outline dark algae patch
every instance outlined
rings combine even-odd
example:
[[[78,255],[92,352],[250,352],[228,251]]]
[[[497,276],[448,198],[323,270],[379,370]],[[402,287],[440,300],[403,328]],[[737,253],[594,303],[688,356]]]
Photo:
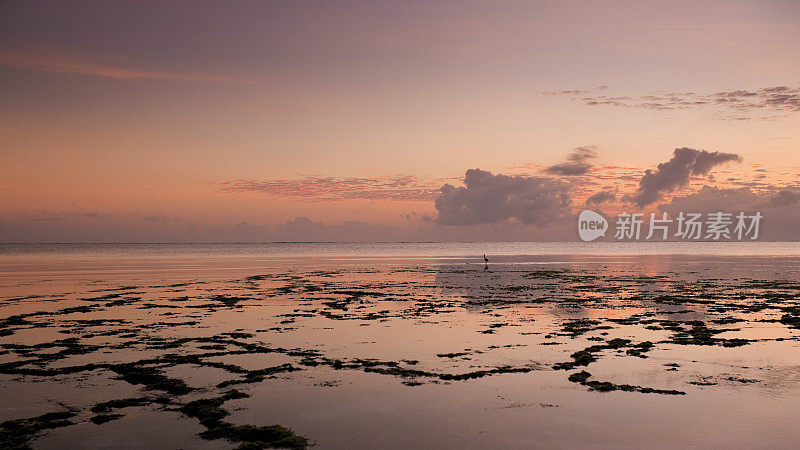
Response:
[[[581,371],[570,375],[568,379],[569,381],[589,387],[591,391],[606,392],[618,391],[663,394],[666,395],[686,395],[684,391],[658,389],[626,384],[616,384],[609,382],[590,380],[592,376],[588,371]]]
[[[283,365],[261,369],[252,370],[244,372],[244,376],[243,379],[223,381],[216,386],[222,388],[237,384],[241,384],[261,382],[267,378],[272,377],[279,373],[290,372],[299,370],[303,370],[295,367],[290,364],[283,364]]]
[[[122,379],[131,384],[138,385],[144,385],[147,389],[164,391],[170,394],[177,395],[181,395],[193,391],[183,380],[168,377],[162,374],[159,369],[152,367],[144,367],[132,364],[125,364],[111,367],[110,370],[120,375]]]
[[[90,419],[94,424],[100,425],[107,422],[118,419],[125,415],[119,414],[99,414],[94,416]]]
[[[304,449],[310,444],[307,439],[280,425],[263,426],[247,425],[236,425],[222,420],[230,413],[221,406],[230,399],[248,398],[248,394],[235,390],[231,390],[218,397],[201,399],[190,402],[180,407],[179,411],[188,416],[198,419],[207,430],[199,434],[202,438],[211,440],[222,439],[239,444],[238,449],[285,448]]]
[[[750,340],[734,338],[732,339],[727,339],[715,337],[716,335],[731,330],[725,329],[711,329],[702,321],[687,321],[682,323],[673,321],[664,321],[665,328],[675,332],[671,342],[683,345],[719,345],[725,347],[736,347],[749,344]]]
[[[436,356],[440,358],[455,358],[468,355],[471,353],[469,352],[450,352],[452,353],[447,353],[437,354]]]
[[[583,334],[589,331],[597,329],[596,327],[601,323],[600,321],[588,319],[576,319],[565,321],[562,325],[562,332],[569,336],[575,337]]]
[[[627,355],[636,356],[642,358],[647,358],[646,353],[651,350],[654,346],[653,342],[647,341],[643,342],[635,345],[631,348],[626,351]]]
[[[112,400],[96,404],[96,405],[91,408],[91,411],[97,413],[104,413],[123,408],[129,407],[142,406],[157,402],[161,403],[170,401],[165,397],[154,399],[146,397],[139,397],[135,398],[129,398]]]
[[[0,423],[0,448],[7,449],[29,449],[31,440],[35,438],[38,434],[46,430],[73,425],[74,423],[69,420],[77,414],[76,412],[68,411],[47,413],[36,417],[12,420]]]
[[[586,366],[598,359],[598,353],[604,350],[611,349],[619,349],[629,345],[631,341],[626,339],[613,339],[604,344],[593,345],[571,354],[572,361],[559,363],[556,364],[552,367],[557,370],[569,370],[579,366]]]
[[[182,406],[179,410],[188,416],[199,419],[202,425],[217,423],[229,414],[227,410],[221,408],[222,404],[228,400],[250,397],[246,393],[236,390],[231,390],[218,397],[201,399],[190,402]]]

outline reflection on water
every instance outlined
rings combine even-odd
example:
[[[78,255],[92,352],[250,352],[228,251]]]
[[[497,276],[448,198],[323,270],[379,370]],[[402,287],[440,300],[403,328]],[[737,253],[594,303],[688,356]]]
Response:
[[[257,253],[270,246],[209,246],[188,256],[196,246],[174,246],[160,253],[157,246],[3,249],[0,286],[0,393],[6,400],[0,408],[3,438],[44,448],[129,446],[184,447],[232,447],[254,441],[239,425],[251,424],[253,431],[277,423],[325,448],[421,446],[425,447],[722,446],[799,445],[794,417],[800,410],[800,354],[797,340],[800,327],[800,257],[783,247],[784,256],[661,253],[601,255],[543,251],[526,255],[521,244],[421,244],[391,254],[392,245],[339,247],[340,254],[325,255],[337,246],[330,244],[311,257]],[[492,258],[487,270],[479,256],[485,251]]]

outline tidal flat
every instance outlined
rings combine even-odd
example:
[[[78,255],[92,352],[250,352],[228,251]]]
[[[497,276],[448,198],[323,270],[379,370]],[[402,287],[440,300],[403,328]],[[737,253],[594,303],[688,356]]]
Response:
[[[471,258],[286,258],[282,260],[193,260],[191,264],[153,259],[117,268],[114,261],[76,266],[70,263],[44,270],[5,270],[0,285],[0,448],[157,448],[550,447],[698,447],[800,446],[796,422],[800,407],[800,258],[786,256],[642,256],[496,257],[487,267]]]

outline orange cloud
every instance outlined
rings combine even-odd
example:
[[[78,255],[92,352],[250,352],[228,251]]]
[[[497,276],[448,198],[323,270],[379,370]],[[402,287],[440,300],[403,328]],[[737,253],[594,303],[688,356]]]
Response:
[[[299,179],[278,179],[260,181],[252,180],[245,180],[222,182],[224,192],[253,192],[272,196],[301,198],[311,201],[332,201],[348,199],[384,200],[403,201],[432,201],[438,193],[440,185],[422,184],[413,176],[398,175],[373,178],[339,177],[307,177]]]
[[[8,53],[0,53],[0,65],[8,66],[27,70],[68,74],[76,74],[110,78],[122,80],[161,80],[184,81],[219,82],[249,83],[249,81],[232,77],[210,74],[169,71],[160,70],[132,69],[103,64],[96,64],[78,60],[66,58],[37,56]]]

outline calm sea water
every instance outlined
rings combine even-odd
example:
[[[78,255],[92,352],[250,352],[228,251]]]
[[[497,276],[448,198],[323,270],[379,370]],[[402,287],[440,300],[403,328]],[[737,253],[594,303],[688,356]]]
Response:
[[[475,242],[471,243],[281,243],[195,244],[0,244],[0,257],[43,256],[50,257],[57,255],[69,256],[124,257],[210,257],[229,256],[312,257],[438,257],[475,258],[484,254],[498,256],[577,255],[708,255],[731,256],[800,256],[800,242],[554,242]]]
[[[714,271],[718,274],[731,268],[741,269],[767,267],[771,270],[800,267],[800,242],[633,242],[623,243],[603,242],[593,243],[571,242],[476,242],[472,243],[276,243],[232,244],[0,244],[0,284],[47,279],[90,279],[130,277],[176,279],[195,277],[207,280],[257,272],[269,268],[287,270],[335,265],[362,265],[368,267],[391,265],[426,266],[444,264],[469,264],[483,265],[483,254],[487,255],[492,265],[505,264],[563,265],[612,264],[657,271],[667,266],[700,266]]]

